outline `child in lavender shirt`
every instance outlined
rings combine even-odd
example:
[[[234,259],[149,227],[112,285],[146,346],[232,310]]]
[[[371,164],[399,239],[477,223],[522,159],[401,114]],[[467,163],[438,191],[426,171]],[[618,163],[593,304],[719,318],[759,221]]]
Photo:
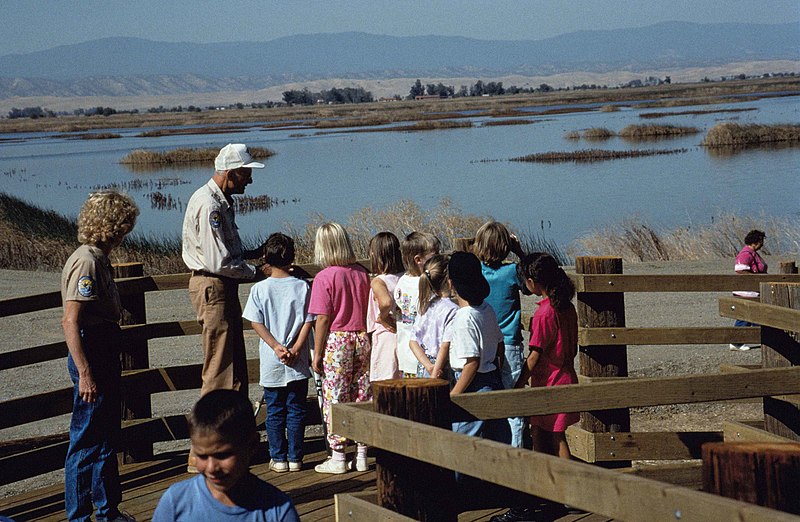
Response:
[[[418,313],[409,345],[418,362],[417,377],[429,377],[449,379],[449,342],[445,340],[445,332],[459,307],[450,300],[450,290],[447,281],[447,265],[449,257],[438,254],[426,261],[419,284],[419,304]]]

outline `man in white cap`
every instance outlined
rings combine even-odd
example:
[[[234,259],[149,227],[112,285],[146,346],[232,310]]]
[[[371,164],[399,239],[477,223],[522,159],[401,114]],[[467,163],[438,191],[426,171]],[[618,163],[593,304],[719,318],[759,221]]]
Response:
[[[262,249],[244,251],[236,224],[232,196],[244,193],[246,186],[252,182],[252,168],[264,168],[263,163],[255,162],[244,144],[229,144],[221,149],[215,160],[215,173],[208,183],[196,191],[188,202],[182,230],[182,258],[192,274],[189,284],[190,297],[202,330],[204,356],[201,395],[215,389],[231,389],[240,391],[244,396],[248,397],[248,382],[242,323],[242,312],[238,294],[239,282],[254,280],[258,269],[244,260],[261,257]]]

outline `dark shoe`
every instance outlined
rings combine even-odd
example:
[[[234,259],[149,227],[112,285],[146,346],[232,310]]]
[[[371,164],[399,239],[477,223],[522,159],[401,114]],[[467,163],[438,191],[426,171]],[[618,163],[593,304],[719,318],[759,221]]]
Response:
[[[538,522],[540,519],[536,510],[528,508],[515,507],[500,515],[496,515],[490,518],[490,522]]]

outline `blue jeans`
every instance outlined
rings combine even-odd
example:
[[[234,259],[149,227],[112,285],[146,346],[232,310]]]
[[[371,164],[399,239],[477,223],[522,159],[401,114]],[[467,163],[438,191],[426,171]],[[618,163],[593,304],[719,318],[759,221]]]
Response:
[[[273,460],[279,462],[303,462],[303,446],[306,414],[307,410],[306,403],[308,391],[308,379],[301,379],[289,382],[287,386],[264,388],[264,393],[267,415],[265,423],[268,439],[270,455]]]
[[[512,441],[508,423],[505,419],[493,419],[491,420],[480,420],[452,423],[452,430],[455,432],[488,439],[508,444]],[[464,393],[494,391],[503,389],[502,384],[497,371],[485,373],[477,373]],[[456,382],[461,376],[461,370],[454,370],[454,374]]]
[[[505,361],[501,371],[501,376],[502,384],[504,389],[512,389],[520,375],[524,361],[524,350],[522,345],[513,345],[505,344]],[[523,434],[525,426],[525,421],[524,417],[510,417],[508,421],[511,433],[511,446],[518,448],[523,447]]]
[[[103,326],[90,327],[81,331],[83,347],[98,390],[96,401],[90,404],[82,400],[79,395],[79,374],[72,357],[68,356],[68,369],[73,385],[73,406],[69,434],[70,440],[65,463],[65,510],[69,521],[91,521],[93,501],[97,508],[97,521],[112,519],[119,514],[118,508],[122,495],[119,479],[116,450],[121,430],[120,392],[119,329],[116,325]]]

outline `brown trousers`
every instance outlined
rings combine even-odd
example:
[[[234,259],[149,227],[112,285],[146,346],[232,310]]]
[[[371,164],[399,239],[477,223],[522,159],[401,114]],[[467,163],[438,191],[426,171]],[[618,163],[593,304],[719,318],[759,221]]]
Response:
[[[204,275],[193,274],[189,283],[189,293],[199,323],[202,327],[202,339],[204,355],[201,396],[214,389],[231,389],[240,391],[248,397],[248,374],[243,333],[242,310],[238,295],[238,283],[234,280]]]

